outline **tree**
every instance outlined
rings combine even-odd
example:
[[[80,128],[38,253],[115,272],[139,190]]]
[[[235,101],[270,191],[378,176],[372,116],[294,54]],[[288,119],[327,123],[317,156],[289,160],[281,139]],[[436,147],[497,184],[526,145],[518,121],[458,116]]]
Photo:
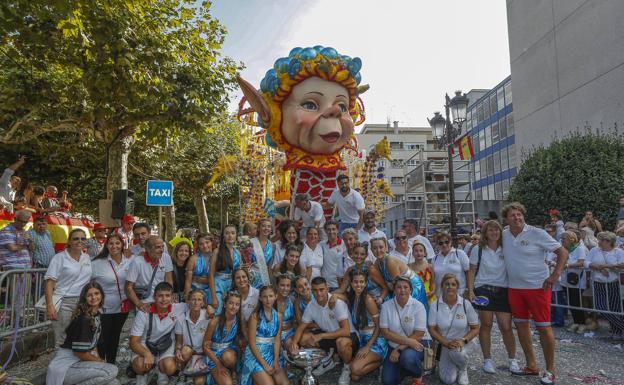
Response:
[[[235,85],[233,76],[239,68],[231,59],[219,57],[219,51],[226,31],[209,13],[210,2],[199,3],[191,0],[60,0],[51,2],[15,1],[0,4],[0,142],[11,144],[27,143],[40,136],[52,133],[75,133],[82,140],[94,140],[105,144],[106,191],[109,198],[114,188],[127,188],[127,158],[136,140],[172,137],[193,130],[200,130],[228,104],[227,93]]]
[[[616,134],[603,134],[599,135],[588,133],[586,134],[575,134],[567,138],[555,141],[547,148],[539,147],[526,155],[519,172],[515,177],[511,186],[509,200],[522,202],[528,210],[527,222],[543,225],[548,219],[548,210],[554,208],[561,212],[565,220],[580,222],[586,210],[591,210],[607,229],[613,229],[617,215],[617,201],[624,191],[624,137]]]
[[[184,135],[151,142],[145,141],[131,159],[131,168],[140,174],[152,176],[159,178],[173,180],[176,191],[182,190],[187,195],[191,197],[196,210],[199,229],[204,233],[208,230],[209,225],[205,199],[209,196],[228,199],[236,193],[238,183],[236,177],[223,177],[217,185],[209,189],[207,185],[212,176],[218,160],[222,155],[237,155],[240,151],[240,123],[231,116],[223,113],[211,121],[209,125],[202,131],[191,131]]]

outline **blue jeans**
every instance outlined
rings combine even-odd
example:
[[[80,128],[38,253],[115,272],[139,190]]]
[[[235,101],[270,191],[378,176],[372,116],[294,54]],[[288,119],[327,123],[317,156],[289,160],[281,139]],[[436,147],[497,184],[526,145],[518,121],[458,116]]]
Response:
[[[357,223],[346,223],[340,222],[338,231],[339,235],[342,235],[343,231],[347,229],[348,228],[355,228],[357,227]]]
[[[402,379],[407,376],[411,376],[417,378],[421,377],[423,372],[422,368],[424,356],[424,352],[420,352],[411,348],[407,348],[400,353],[399,361],[395,363],[390,361],[390,354],[392,350],[391,348],[383,362],[382,375],[382,383],[386,385],[396,385],[400,384]],[[420,341],[425,346],[430,347],[431,341]]]
[[[565,322],[566,310],[568,310],[564,307],[554,306],[554,304],[566,305],[567,303],[563,289],[558,291],[552,291],[551,297],[551,301],[553,305],[551,305],[551,321],[553,326],[564,326]]]

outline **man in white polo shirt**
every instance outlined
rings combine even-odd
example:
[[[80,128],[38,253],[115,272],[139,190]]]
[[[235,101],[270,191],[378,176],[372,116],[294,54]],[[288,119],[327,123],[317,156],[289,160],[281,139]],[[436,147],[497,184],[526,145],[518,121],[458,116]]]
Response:
[[[323,251],[323,265],[321,271],[321,276],[326,279],[329,290],[332,291],[336,290],[340,286],[338,279],[343,277],[338,273],[342,270],[343,256],[346,251],[345,243],[338,236],[338,224],[332,220],[325,223],[324,228],[327,235],[327,240],[320,243],[320,245]]]
[[[322,205],[315,201],[311,201],[309,194],[297,194],[295,198],[295,203],[294,220],[298,222],[298,225],[301,227],[300,232],[300,237],[304,240],[308,229],[313,227],[318,229],[320,238],[322,240],[326,239],[323,226],[325,222],[325,217]]]
[[[530,329],[530,320],[533,319],[540,336],[540,341],[546,363],[546,369],[540,377],[541,384],[546,385],[555,384],[555,340],[551,325],[551,291],[553,286],[558,280],[568,258],[568,251],[545,231],[526,224],[524,218],[527,209],[520,203],[515,202],[504,206],[502,213],[509,226],[504,229],[502,237],[503,242],[503,252],[509,283],[508,296],[513,318],[517,328],[518,338],[527,361],[527,366],[518,372],[511,372],[517,375],[540,375],[532,345],[532,337]],[[554,271],[551,275],[545,261],[548,252],[554,252],[557,257]]]
[[[340,299],[336,299],[333,309],[330,305],[331,294],[329,292],[326,281],[323,277],[317,277],[312,280],[312,291],[315,298],[307,306],[293,338],[291,353],[296,355],[299,350],[299,344],[307,348],[318,347],[326,351],[332,348],[337,351],[344,365],[338,384],[346,385],[350,383],[350,363],[357,352],[359,344],[358,337],[352,324],[347,304]],[[314,374],[320,375],[332,369],[336,365],[329,356],[315,369]],[[315,323],[320,329],[309,333],[304,333],[306,329],[312,327]]]
[[[136,385],[147,385],[147,374],[156,364],[158,377],[157,385],[165,385],[169,383],[169,376],[173,376],[177,369],[174,352],[175,352],[174,333],[176,323],[186,308],[186,304],[172,304],[173,294],[173,288],[168,282],[161,282],[155,288],[155,301],[150,306],[147,312],[138,312],[131,327],[129,346],[133,353],[131,361],[133,369],[137,374]]]
[[[137,255],[133,257],[129,267],[126,279],[125,287],[127,298],[141,311],[148,312],[153,301],[154,288],[161,282],[166,281],[173,286],[173,267],[171,259],[168,254],[164,254],[165,245],[163,240],[158,236],[149,236],[145,242],[145,246],[146,252],[142,255]]]
[[[342,174],[337,177],[338,189],[334,189],[325,206],[332,209],[335,205],[338,209],[339,226],[339,235],[347,228],[354,228],[359,229],[362,225],[365,206],[364,200],[360,194],[360,193],[351,188],[349,182],[349,176]]]
[[[378,238],[387,238],[384,232],[376,228],[376,213],[372,210],[365,210],[363,218],[363,228],[358,231],[358,241],[362,243],[365,242],[369,243],[367,260],[374,264],[375,258],[372,253],[372,249],[370,246],[370,240]]]

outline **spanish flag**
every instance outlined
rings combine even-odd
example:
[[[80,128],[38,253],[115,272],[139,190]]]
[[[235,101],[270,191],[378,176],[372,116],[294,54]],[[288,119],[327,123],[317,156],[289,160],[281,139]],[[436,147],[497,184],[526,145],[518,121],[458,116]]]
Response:
[[[456,144],[458,148],[459,155],[461,160],[470,160],[474,156],[474,152],[472,144],[472,138],[470,135],[466,135],[457,141]]]

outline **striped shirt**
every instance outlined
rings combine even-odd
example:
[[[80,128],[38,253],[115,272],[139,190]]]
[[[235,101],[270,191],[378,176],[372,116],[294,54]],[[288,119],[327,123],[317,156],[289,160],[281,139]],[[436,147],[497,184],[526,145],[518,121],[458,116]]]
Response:
[[[15,269],[29,268],[32,266],[31,259],[28,248],[29,244],[29,234],[24,230],[17,230],[12,223],[0,230],[0,267],[5,268],[17,268]],[[24,247],[20,250],[16,251],[11,251],[8,246],[16,244]]]

